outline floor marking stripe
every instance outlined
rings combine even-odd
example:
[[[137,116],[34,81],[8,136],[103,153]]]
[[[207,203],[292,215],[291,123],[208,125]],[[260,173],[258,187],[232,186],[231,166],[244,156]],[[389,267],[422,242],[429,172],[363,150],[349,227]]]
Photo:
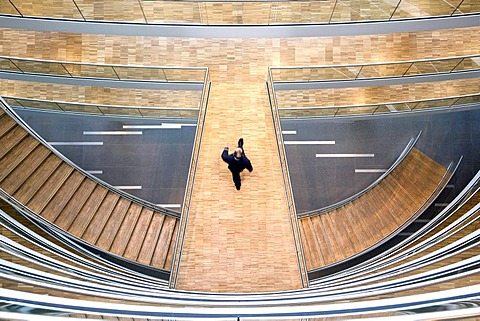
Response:
[[[294,130],[292,131],[284,130],[286,131],[282,131],[282,134],[287,135],[296,135],[297,133],[298,132]]]

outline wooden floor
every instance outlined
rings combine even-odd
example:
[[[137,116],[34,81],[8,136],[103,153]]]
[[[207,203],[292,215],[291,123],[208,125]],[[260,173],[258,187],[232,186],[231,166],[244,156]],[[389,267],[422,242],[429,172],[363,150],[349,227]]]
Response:
[[[183,248],[177,289],[214,292],[244,292],[275,291],[301,288],[299,269],[295,251],[292,231],[286,204],[285,195],[270,111],[263,81],[241,83],[233,82],[223,83],[215,82],[211,93],[192,200],[192,206],[188,218],[185,244]],[[221,160],[220,155],[226,143],[233,149],[239,137],[245,138],[245,151],[253,165],[255,171],[242,173],[242,190],[236,191],[226,164]]]

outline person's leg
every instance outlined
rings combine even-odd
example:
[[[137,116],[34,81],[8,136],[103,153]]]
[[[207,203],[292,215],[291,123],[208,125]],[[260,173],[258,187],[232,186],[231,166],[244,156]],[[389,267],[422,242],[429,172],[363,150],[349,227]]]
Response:
[[[237,190],[240,190],[241,184],[241,180],[240,173],[235,171],[236,172],[232,172],[233,180],[235,184]]]

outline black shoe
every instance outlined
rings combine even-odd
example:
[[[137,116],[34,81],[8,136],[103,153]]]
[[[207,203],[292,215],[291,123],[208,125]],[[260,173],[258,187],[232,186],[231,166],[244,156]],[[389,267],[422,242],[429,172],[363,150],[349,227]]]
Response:
[[[243,144],[244,144],[243,138],[240,138],[238,142],[238,147],[243,148]]]

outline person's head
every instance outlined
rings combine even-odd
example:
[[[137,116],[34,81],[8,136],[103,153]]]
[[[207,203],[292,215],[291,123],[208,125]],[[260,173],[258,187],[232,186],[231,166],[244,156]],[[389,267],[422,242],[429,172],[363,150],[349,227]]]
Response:
[[[241,148],[237,148],[234,153],[234,157],[238,159],[240,159],[242,157],[243,151]]]

